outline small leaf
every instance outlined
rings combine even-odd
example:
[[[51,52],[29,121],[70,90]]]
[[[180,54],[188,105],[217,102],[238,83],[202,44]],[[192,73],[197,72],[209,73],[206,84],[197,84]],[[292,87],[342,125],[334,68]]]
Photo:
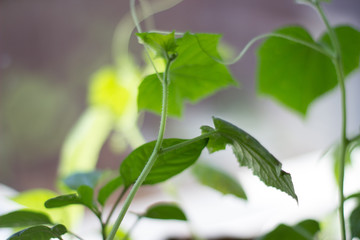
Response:
[[[143,184],[155,184],[166,180],[181,172],[193,164],[197,160],[207,143],[208,139],[201,139],[190,144],[183,146],[172,151],[165,152],[159,156],[146,179]],[[128,155],[128,156],[122,163],[120,167],[120,174],[124,181],[124,186],[129,186],[134,183],[142,171],[154,149],[156,141],[152,141],[141,146]],[[164,139],[162,145],[163,149],[188,141],[183,139]]]
[[[295,193],[290,174],[284,172],[281,168],[282,164],[270,153],[254,138],[244,131],[228,122],[218,118],[213,118],[214,124],[215,126],[214,135],[217,140],[210,141],[210,149],[219,149],[218,145],[229,144],[233,147],[233,151],[241,166],[245,166],[251,169],[254,175],[258,176],[262,182],[263,182],[268,186],[274,187],[286,193],[292,197],[297,201],[298,199]],[[206,127],[208,131],[211,127]],[[223,142],[218,140],[223,138]]]
[[[150,47],[155,53],[156,57],[161,57],[165,59],[167,59],[169,55],[174,54],[176,50],[177,46],[175,39],[175,32],[166,35],[158,33],[149,33],[145,32],[143,33],[139,33],[135,34],[140,38],[140,43],[144,44]]]
[[[141,217],[156,219],[167,220],[176,220],[187,221],[187,219],[185,213],[180,209],[178,205],[173,203],[158,203],[148,208],[147,210]]]
[[[351,234],[352,238],[360,238],[360,206],[357,206],[352,212],[350,216],[350,226]]]
[[[116,191],[122,184],[123,186],[123,181],[121,176],[117,176],[117,177],[111,180],[100,189],[98,195],[98,201],[102,206],[106,205],[104,204],[114,191]]]
[[[52,228],[51,228],[44,226],[35,226],[25,229],[14,234],[7,239],[8,240],[49,240],[54,238],[61,239],[61,235],[65,234],[67,231],[64,225],[58,224],[60,225],[56,225]]]
[[[102,175],[102,172],[97,170],[95,170],[95,171],[83,173],[75,173],[71,175],[64,179],[64,183],[71,189],[76,190],[81,186],[83,185],[88,186],[91,188],[94,188],[100,179]]]
[[[315,239],[315,235],[320,231],[320,226],[318,222],[314,220],[306,220],[299,223],[293,227],[283,224],[281,224],[272,231],[264,236],[257,239],[260,240],[277,240],[281,239],[302,240],[311,240]]]
[[[0,216],[0,228],[8,227],[9,228],[22,227],[26,227],[39,224],[52,224],[52,223],[48,216],[45,214],[38,212],[31,211],[27,210],[17,210],[19,211],[14,211]]]
[[[55,208],[62,207],[75,204],[82,204],[81,200],[80,199],[77,194],[66,194],[68,195],[63,195],[55,197],[50,199],[45,202],[45,207],[48,208]]]
[[[168,111],[169,115],[178,117],[182,114],[185,102],[188,101],[194,103],[214,93],[220,89],[232,85],[236,85],[235,81],[232,77],[228,69],[223,65],[214,61],[210,56],[220,58],[217,48],[221,36],[216,34],[194,34],[186,33],[183,37],[176,39],[177,46],[176,51],[178,55],[171,65],[169,75],[170,80],[169,91],[169,107]],[[148,110],[160,114],[162,105],[161,101],[162,91],[162,85],[155,74],[146,77],[139,87],[138,106],[140,110]],[[206,53],[202,50],[206,48]]]
[[[94,191],[91,187],[83,185],[84,186],[80,186],[77,191],[78,193],[79,198],[82,204],[86,206],[90,209],[96,209],[96,206],[93,199],[93,195]]]
[[[207,186],[212,188],[224,194],[231,194],[238,197],[243,199],[247,199],[246,195],[240,183],[233,178],[228,174],[218,169],[206,164],[196,164],[192,169],[193,173],[200,183]]]

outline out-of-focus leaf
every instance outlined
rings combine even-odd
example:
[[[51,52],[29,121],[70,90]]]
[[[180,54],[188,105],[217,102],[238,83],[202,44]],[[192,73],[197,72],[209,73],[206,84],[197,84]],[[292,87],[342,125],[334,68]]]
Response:
[[[189,101],[193,103],[207,97],[222,88],[232,85],[236,85],[235,81],[232,77],[227,67],[213,60],[210,56],[220,58],[217,48],[221,36],[216,34],[211,34],[199,33],[197,34],[185,33],[183,37],[176,39],[177,46],[176,51],[178,55],[171,65],[169,75],[170,80],[169,91],[169,107],[168,112],[170,116],[181,116],[184,106],[185,101]],[[162,104],[161,100],[162,92],[162,86],[155,73],[145,78],[139,87],[138,106],[140,110],[148,110],[160,114]]]
[[[201,139],[199,140],[172,151],[165,152],[159,156],[146,179],[143,184],[155,184],[166,180],[181,172],[193,164],[197,160],[207,143],[208,139]],[[124,186],[129,186],[135,182],[146,164],[155,146],[156,141],[152,141],[141,146],[128,155],[128,156],[122,163],[120,167],[120,174],[124,181]],[[180,139],[164,139],[162,145],[162,149],[181,143],[185,142],[188,140]]]
[[[95,171],[83,173],[75,173],[71,175],[64,179],[64,183],[71,189],[76,190],[81,186],[83,185],[88,186],[91,188],[94,188],[99,181],[102,175],[102,172],[97,170],[95,170]]]
[[[151,49],[155,52],[155,56],[157,57],[161,57],[165,59],[170,55],[175,53],[177,46],[175,39],[175,32],[170,33],[165,35],[163,34],[142,32],[144,33],[139,33],[135,34],[139,37],[141,43],[148,46]]]
[[[350,226],[351,234],[352,238],[360,238],[360,206],[357,206],[352,212],[350,216]]]
[[[48,240],[56,238],[58,239],[62,239],[61,236],[67,232],[67,230],[64,225],[59,224],[51,228],[44,226],[35,226],[25,229],[14,234],[7,239],[8,240]]]
[[[142,217],[155,219],[168,220],[176,220],[187,221],[187,218],[185,214],[181,208],[176,204],[172,203],[157,203],[159,204],[155,204],[148,208],[144,214],[140,215]]]
[[[121,186],[123,185],[123,181],[121,176],[117,176],[117,177],[111,180],[100,189],[98,195],[98,201],[102,206],[106,205],[104,204],[114,191],[115,191]]]
[[[246,195],[240,183],[233,178],[228,174],[223,171],[211,166],[207,164],[201,163],[202,164],[197,164],[192,167],[193,173],[200,183],[220,192],[224,194],[230,194],[243,199],[247,199]]]
[[[0,216],[0,227],[3,228],[7,227],[9,228],[22,227],[26,227],[39,224],[52,224],[51,220],[49,218],[46,214],[38,212],[26,210],[17,210],[19,211],[14,211]]]
[[[214,149],[218,150],[223,148],[224,144],[230,144],[237,159],[241,166],[245,166],[252,170],[253,174],[259,177],[259,179],[267,185],[274,187],[286,193],[292,197],[297,201],[298,199],[295,193],[290,174],[289,174],[282,170],[282,164],[268,151],[254,138],[244,131],[228,122],[225,121],[219,118],[213,118],[215,129],[211,130],[210,126],[202,127],[203,133],[213,133],[207,146],[212,152]]]

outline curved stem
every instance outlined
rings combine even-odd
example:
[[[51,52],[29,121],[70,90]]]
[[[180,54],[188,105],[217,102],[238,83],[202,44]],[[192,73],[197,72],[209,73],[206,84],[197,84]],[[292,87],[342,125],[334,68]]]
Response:
[[[332,45],[335,51],[335,57],[333,57],[333,63],[335,67],[340,88],[341,94],[342,119],[341,136],[340,166],[339,167],[339,210],[341,233],[341,239],[346,240],[346,232],[344,210],[344,200],[345,202],[344,193],[344,188],[345,166],[345,160],[346,150],[348,143],[346,132],[347,126],[347,116],[346,95],[346,91],[344,77],[344,73],[342,63],[342,59],[340,45],[337,37],[333,29],[330,25],[325,14],[324,14],[323,10],[317,1],[314,6],[326,26]]]
[[[115,236],[116,232],[120,225],[130,205],[138,190],[142,184],[145,180],[148,174],[150,173],[151,169],[155,163],[160,151],[162,143],[165,130],[167,116],[168,104],[168,94],[169,74],[169,70],[171,63],[174,59],[167,59],[166,68],[164,73],[162,82],[163,86],[162,107],[160,127],[157,140],[153,151],[149,159],[140,175],[136,181],[134,185],[126,199],[122,208],[107,239],[108,240],[112,240]]]

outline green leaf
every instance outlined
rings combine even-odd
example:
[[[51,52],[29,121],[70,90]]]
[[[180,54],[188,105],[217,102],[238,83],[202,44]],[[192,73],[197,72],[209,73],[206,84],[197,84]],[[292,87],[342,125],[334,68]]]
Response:
[[[320,226],[318,222],[314,220],[305,220],[292,227],[284,224],[281,224],[272,231],[264,236],[263,236],[257,239],[260,240],[277,240],[281,239],[302,240],[311,240],[315,239],[315,235],[320,231]]]
[[[117,176],[117,177],[111,180],[100,189],[98,195],[98,201],[102,206],[106,205],[104,204],[114,191],[115,191],[121,186],[123,185],[123,181],[121,176]]]
[[[64,225],[59,224],[51,228],[44,226],[36,226],[25,229],[14,234],[7,239],[8,240],[35,240],[33,239],[40,240],[49,240],[54,238],[61,239],[61,235],[65,234],[67,231]]]
[[[240,183],[233,178],[228,174],[218,169],[206,164],[196,164],[192,169],[193,173],[200,183],[216,190],[224,194],[231,194],[238,197],[243,199],[247,199],[246,195]]]
[[[274,37],[270,37],[259,46],[258,55],[258,93],[268,95],[274,98],[283,104],[303,115],[306,115],[309,105],[317,98],[326,92],[334,88],[337,83],[336,73],[330,58],[306,46],[282,38]],[[300,27],[297,26],[293,27],[285,27],[274,32],[279,33],[310,43],[314,44],[315,42],[307,31]]]
[[[175,33],[174,31],[171,33],[166,35],[158,33],[149,33],[145,32],[143,33],[139,33],[135,34],[139,37],[141,43],[148,46],[150,48],[155,52],[156,57],[161,57],[165,59],[167,59],[169,55],[174,54],[176,50],[177,46],[175,39]]]
[[[45,207],[48,208],[55,208],[62,207],[75,204],[82,204],[81,200],[80,199],[77,194],[66,194],[68,195],[63,195],[55,197],[50,199],[45,202]]]
[[[351,72],[359,67],[360,57],[360,32],[356,29],[350,26],[336,26],[334,30],[339,42],[342,57],[343,67],[344,72],[345,76],[349,75]],[[320,42],[324,43],[328,48],[332,48],[330,39],[327,33],[320,38]]]
[[[158,203],[148,208],[146,212],[140,216],[142,217],[155,219],[168,220],[176,220],[187,221],[187,218],[185,214],[182,210],[177,204],[171,203]]]
[[[86,206],[91,210],[96,209],[96,206],[93,199],[94,190],[91,187],[83,185],[84,186],[80,186],[77,191],[78,193],[79,198],[82,204]]]
[[[202,139],[195,141],[191,144],[185,145],[172,151],[165,152],[159,156],[146,179],[143,184],[155,184],[166,180],[181,172],[193,164],[197,160],[207,143],[208,139]],[[120,174],[124,181],[124,186],[129,186],[135,182],[146,164],[155,146],[156,141],[152,141],[141,146],[128,155],[128,156],[122,163],[120,167]],[[164,139],[162,145],[163,149],[188,141],[183,139]]]
[[[102,175],[102,172],[97,170],[95,170],[95,171],[83,173],[75,173],[71,175],[64,179],[64,183],[71,189],[76,190],[81,186],[83,185],[88,186],[91,188],[94,188],[99,181]]]
[[[214,61],[210,56],[220,58],[217,48],[221,36],[216,34],[195,34],[185,33],[183,37],[176,39],[177,46],[176,51],[178,55],[171,65],[169,75],[170,80],[169,91],[169,107],[168,112],[170,116],[181,116],[184,106],[184,102],[189,101],[194,103],[214,93],[220,89],[232,85],[237,85],[232,77],[228,69],[223,65]],[[139,87],[138,106],[140,110],[148,110],[160,114],[161,110],[161,105],[162,87],[158,77],[154,74],[145,78]]]
[[[210,150],[222,148],[224,144],[232,145],[233,151],[241,166],[245,166],[251,169],[254,175],[258,176],[260,180],[268,186],[274,187],[286,193],[292,197],[297,201],[298,199],[295,193],[290,174],[287,173],[281,169],[282,164],[270,153],[254,138],[244,131],[228,122],[218,118],[213,118],[215,128],[209,142],[208,147]],[[206,127],[208,132],[211,127]],[[211,141],[214,136],[216,140]]]
[[[360,238],[360,206],[357,206],[352,212],[350,216],[350,226],[351,234],[352,238]]]
[[[39,224],[52,224],[52,222],[47,215],[39,212],[37,212],[26,210],[17,210],[19,211],[14,211],[0,216],[0,228],[4,228],[6,227],[10,228],[21,227],[26,227]]]

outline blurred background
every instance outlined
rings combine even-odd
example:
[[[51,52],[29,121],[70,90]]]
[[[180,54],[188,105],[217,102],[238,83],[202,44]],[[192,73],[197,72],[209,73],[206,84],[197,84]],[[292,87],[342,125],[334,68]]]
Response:
[[[55,189],[57,170],[66,139],[89,107],[88,93],[91,80],[98,69],[114,64],[114,33],[120,21],[129,11],[129,2],[124,0],[70,0],[56,1],[34,0],[30,1],[16,0],[0,0],[0,183],[19,191],[35,188]],[[240,127],[255,137],[282,162],[316,152],[325,152],[340,137],[340,114],[339,93],[336,89],[324,95],[311,106],[305,118],[267,97],[256,95],[256,44],[246,54],[243,59],[229,67],[241,86],[225,89],[195,105],[188,104],[182,119],[169,119],[165,137],[191,138],[200,134],[200,125],[212,125],[211,116],[220,117]],[[265,0],[184,0],[171,9],[156,14],[143,23],[144,29],[155,25],[157,30],[221,33],[223,42],[229,45],[233,52],[237,53],[254,37],[285,25],[302,25],[316,37],[322,34],[324,27],[315,12],[305,5],[298,5],[292,0],[269,1]],[[332,25],[345,23],[360,27],[360,0],[335,0],[329,4],[323,3]],[[350,135],[358,133],[360,126],[360,80],[360,74],[358,70],[347,79],[348,101],[348,129]],[[120,149],[114,145],[124,143],[112,131],[100,149],[98,167],[117,169],[121,161],[130,151],[130,147]],[[160,118],[150,113],[143,113],[138,123],[146,141],[156,139]],[[143,65],[142,47],[138,43],[136,38],[131,36],[129,47],[139,65]],[[267,189],[256,180],[248,180],[246,171],[240,178],[248,188],[251,196],[252,186],[264,194]],[[219,156],[218,164],[237,174],[236,161],[223,161],[232,154],[226,153]],[[306,164],[287,165],[289,172],[295,171],[301,166],[311,166],[319,155],[311,156]],[[201,207],[202,203],[190,198],[189,206]],[[310,177],[307,171],[305,175],[294,176],[295,179]],[[230,201],[220,203],[224,207],[233,205]],[[250,215],[256,223],[258,215]],[[312,171],[314,179],[319,175]]]

